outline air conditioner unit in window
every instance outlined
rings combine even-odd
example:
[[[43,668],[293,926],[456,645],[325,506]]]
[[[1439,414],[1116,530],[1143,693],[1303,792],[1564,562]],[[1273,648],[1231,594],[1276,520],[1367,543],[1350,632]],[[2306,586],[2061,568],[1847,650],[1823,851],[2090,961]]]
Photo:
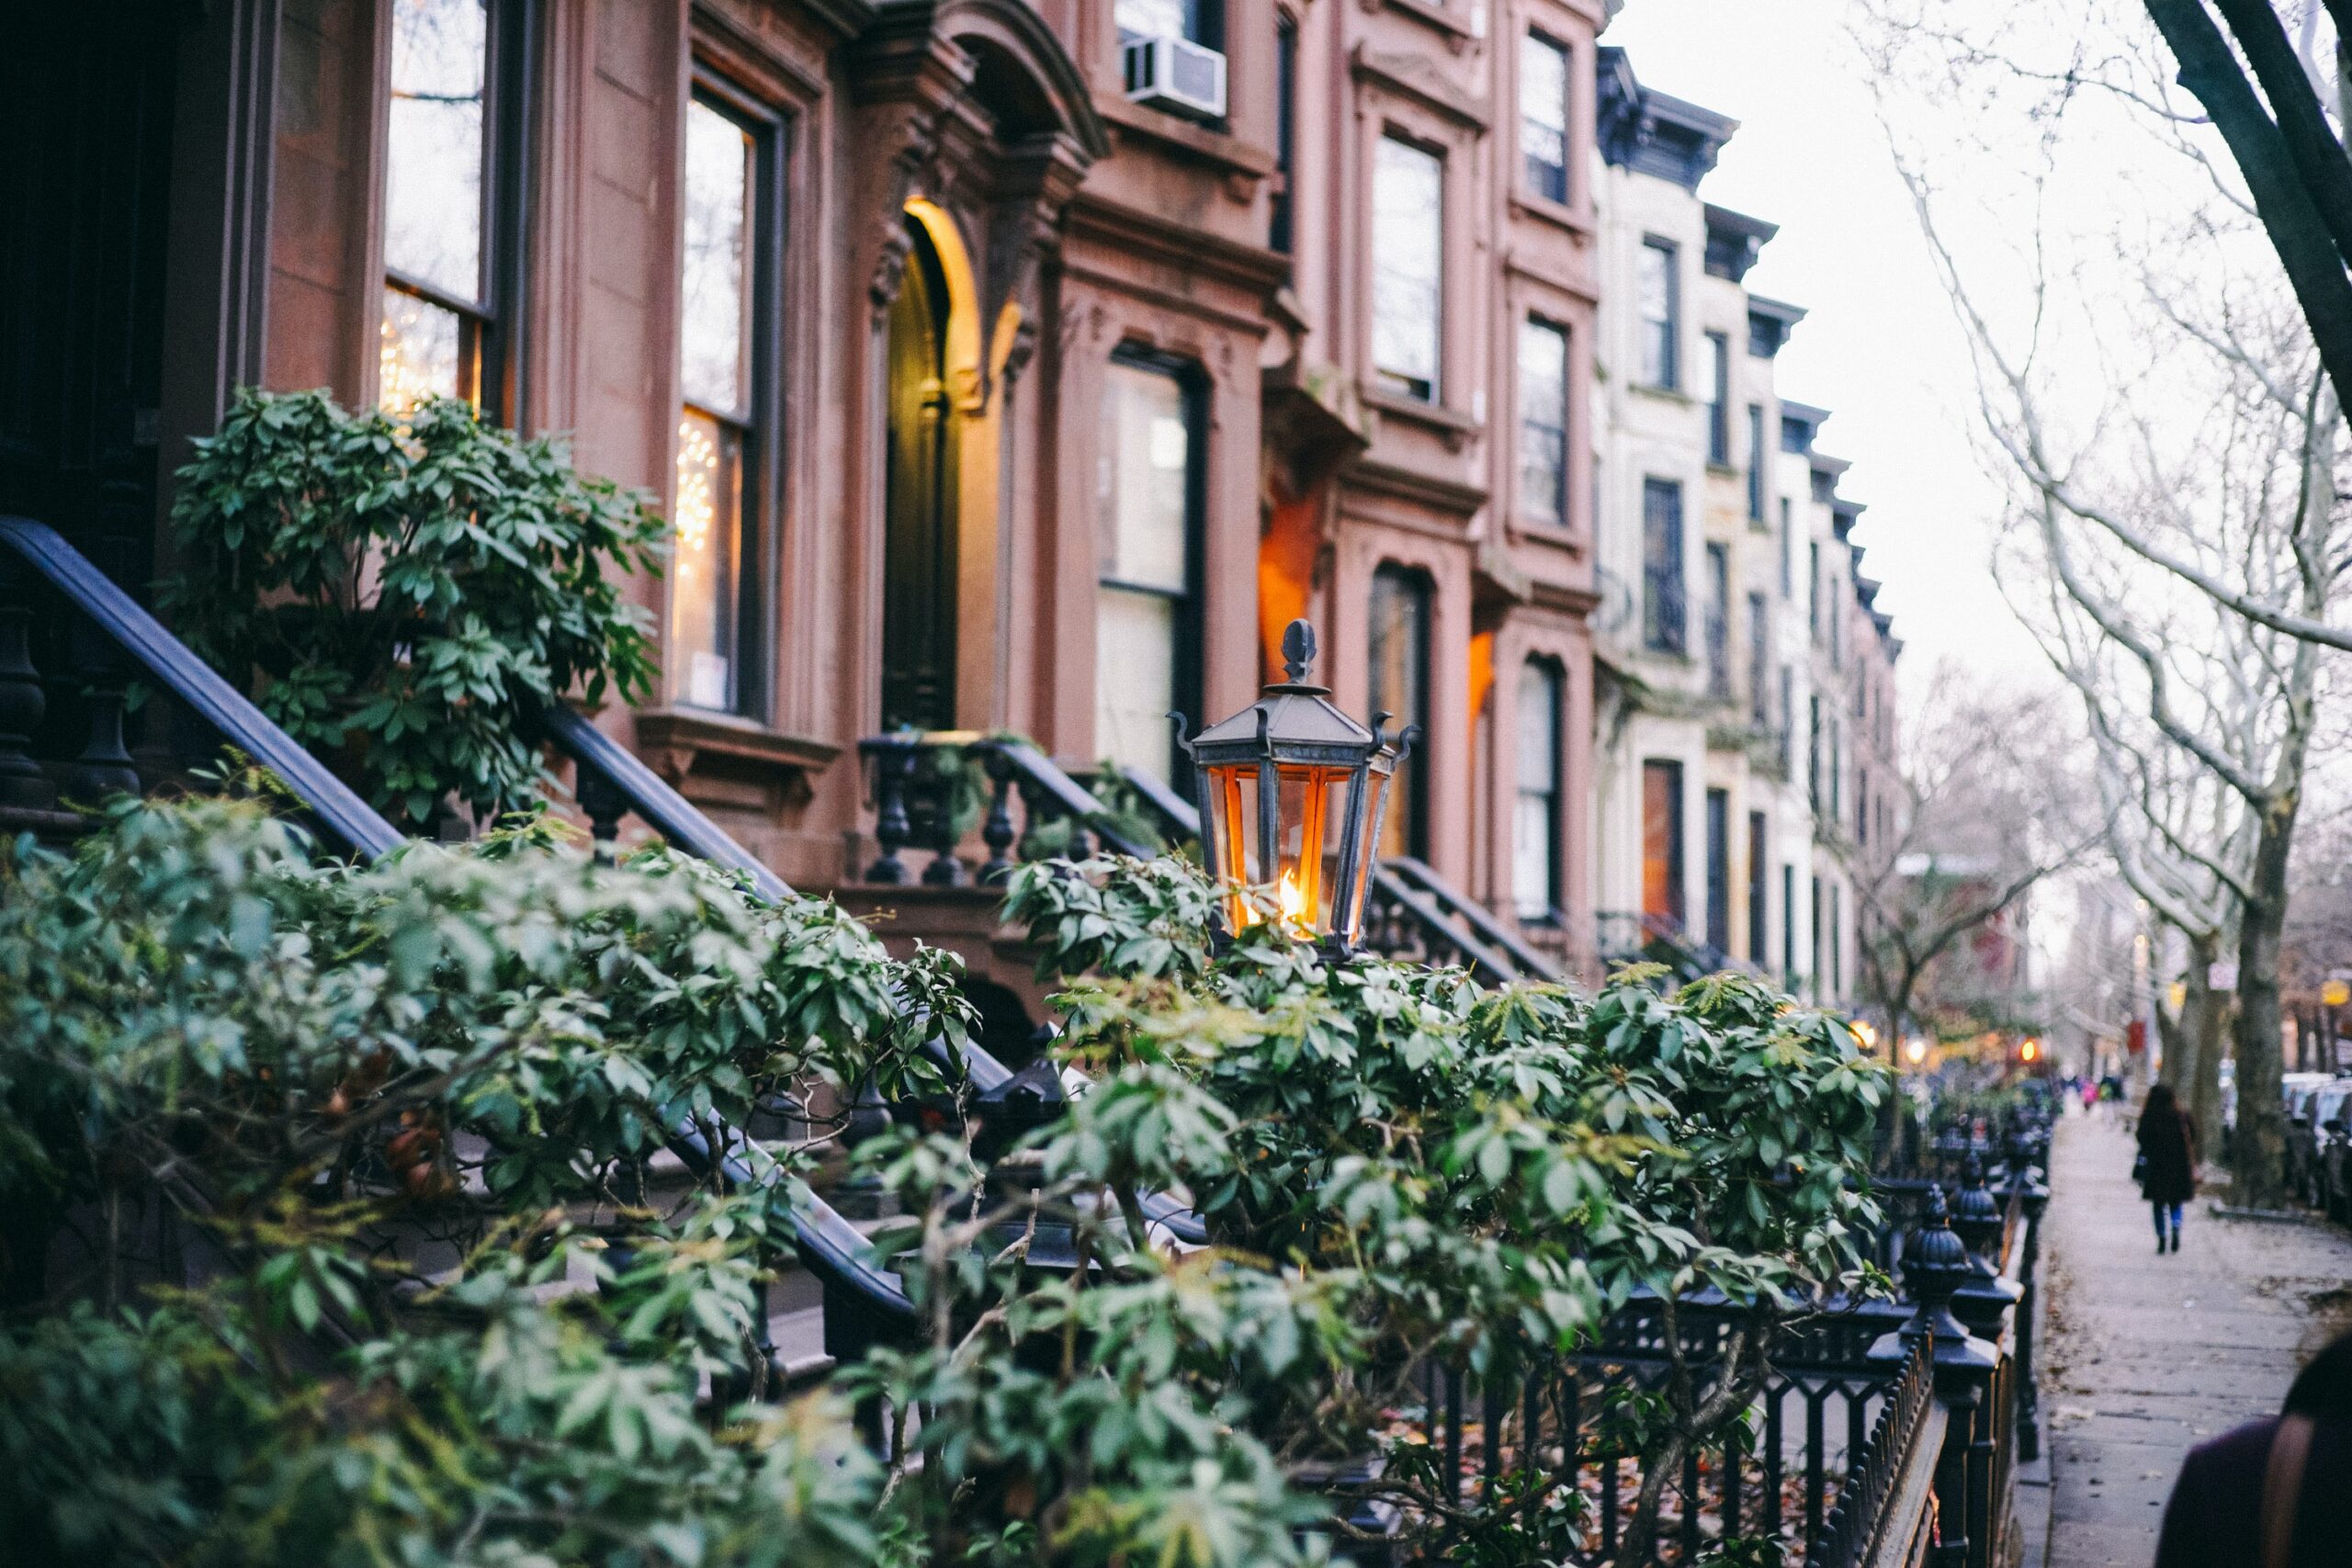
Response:
[[[1220,52],[1175,36],[1130,36],[1123,44],[1125,91],[1130,99],[1203,118],[1223,118],[1227,109],[1227,60]]]

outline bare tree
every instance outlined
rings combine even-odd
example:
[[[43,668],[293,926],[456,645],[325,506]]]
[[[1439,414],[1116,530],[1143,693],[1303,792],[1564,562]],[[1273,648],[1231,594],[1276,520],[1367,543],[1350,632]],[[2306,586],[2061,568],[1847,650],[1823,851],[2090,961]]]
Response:
[[[2015,952],[2025,903],[2037,884],[2077,857],[2098,836],[2077,818],[2077,795],[2066,785],[2077,739],[2048,693],[1996,690],[1948,665],[1936,671],[1918,721],[1908,728],[1899,773],[1905,803],[1893,837],[1883,834],[1866,849],[1840,834],[1836,847],[1848,871],[1860,919],[1860,980],[1870,1006],[1883,1020],[1893,1049],[1923,1017],[2005,991],[2012,1001],[2022,982],[2018,973],[1989,974],[1982,953]]]
[[[2010,209],[2020,276],[2006,293],[1986,283],[1978,234],[1968,264],[1949,237],[1923,155],[1896,150],[1928,247],[1973,356],[1978,422],[2015,501],[2007,558],[2046,584],[2048,606],[2039,629],[2110,742],[2100,780],[2120,804],[2142,797],[2134,829],[2111,843],[2134,888],[2196,938],[2222,939],[2211,908],[2174,897],[2196,882],[2164,879],[2151,852],[2157,846],[2209,876],[2236,913],[2235,1038],[2240,1086],[2239,1191],[2255,1203],[2276,1201],[2281,1145],[2279,949],[2296,821],[2317,721],[2322,648],[2352,647],[2352,636],[2329,618],[2348,560],[2334,530],[2338,511],[2336,367],[2309,328],[2301,278],[2279,279],[2254,237],[2269,224],[2261,199],[2240,199],[2196,122],[2127,39],[2094,57],[2081,38],[2065,40],[2063,70],[2026,52],[2017,35],[1944,32],[1933,38],[1951,73],[2039,90],[2034,131],[2017,171],[2026,206]],[[2154,130],[2143,150],[2188,159],[2151,219],[2106,238],[2052,231],[2047,191],[2072,173],[2061,155],[2067,118],[2094,89],[2105,108]],[[2230,799],[2229,809],[2200,808],[2174,762],[2186,761]],[[2121,714],[2143,720],[2125,742]]]

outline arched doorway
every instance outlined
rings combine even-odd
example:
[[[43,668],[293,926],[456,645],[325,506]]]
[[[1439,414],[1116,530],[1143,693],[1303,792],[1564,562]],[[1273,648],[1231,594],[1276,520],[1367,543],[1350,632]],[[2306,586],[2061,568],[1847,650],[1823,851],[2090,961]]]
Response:
[[[901,284],[888,312],[882,718],[885,730],[909,725],[924,729],[954,728],[956,683],[957,492],[958,411],[949,355],[952,300],[943,259],[921,220],[906,216],[910,243]]]

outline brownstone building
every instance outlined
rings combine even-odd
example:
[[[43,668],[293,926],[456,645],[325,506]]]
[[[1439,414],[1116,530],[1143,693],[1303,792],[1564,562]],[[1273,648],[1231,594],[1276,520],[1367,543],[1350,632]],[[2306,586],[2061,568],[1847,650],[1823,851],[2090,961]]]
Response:
[[[666,692],[655,705],[597,718],[791,882],[838,886],[874,852],[858,739],[894,729],[1020,731],[1072,766],[1106,758],[1168,777],[1170,709],[1213,719],[1253,696],[1284,621],[1313,617],[1340,702],[1424,727],[1386,846],[1580,956],[1589,945],[1590,647],[1593,41],[1605,0],[232,0],[146,4],[20,17],[6,65],[9,174],[0,502],[115,549],[125,580],[146,580],[174,468],[241,384],[326,389],[352,407],[456,392],[525,432],[569,431],[582,468],[654,492],[673,523],[672,570],[635,587],[662,629]]]

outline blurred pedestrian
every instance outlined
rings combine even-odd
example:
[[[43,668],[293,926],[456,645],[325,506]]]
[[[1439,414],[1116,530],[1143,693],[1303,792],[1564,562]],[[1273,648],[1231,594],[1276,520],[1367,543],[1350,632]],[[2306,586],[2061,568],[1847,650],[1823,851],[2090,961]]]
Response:
[[[2134,1174],[2152,1210],[2158,1254],[2178,1251],[2184,1205],[2194,1198],[2197,1162],[2197,1134],[2193,1119],[2177,1103],[2172,1088],[2160,1082],[2149,1089],[2139,1121]]]
[[[2185,1460],[2165,1510],[2154,1568],[2336,1568],[2352,1563],[2352,1544],[2340,1525],[2341,1500],[2352,1484],[2352,1334],[2335,1339],[2296,1377],[2278,1416],[2248,1423],[2193,1449]]]

